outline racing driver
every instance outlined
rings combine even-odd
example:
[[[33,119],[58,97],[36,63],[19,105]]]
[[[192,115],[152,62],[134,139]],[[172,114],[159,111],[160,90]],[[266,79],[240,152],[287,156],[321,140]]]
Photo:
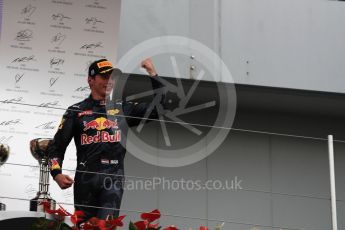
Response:
[[[156,108],[151,110],[151,103],[136,103],[123,101],[110,103],[108,99],[112,89],[116,82],[113,77],[116,71],[117,75],[122,75],[120,70],[113,67],[112,63],[105,59],[94,61],[89,67],[88,76],[88,81],[91,91],[91,95],[86,99],[69,107],[63,116],[61,123],[48,150],[52,176],[61,189],[66,189],[74,184],[74,203],[75,209],[83,211],[85,215],[85,220],[94,217],[105,219],[109,216],[118,217],[123,191],[124,159],[126,153],[125,142],[128,126],[133,126],[138,125],[140,121],[137,117],[145,117],[146,113],[150,113],[150,119],[158,116]],[[70,177],[62,173],[62,165],[66,149],[73,137],[77,151],[77,169],[74,180]],[[163,90],[152,61],[149,58],[142,61],[141,65],[147,72],[150,76],[152,86],[156,96],[159,89]],[[161,99],[158,103],[162,103],[164,98],[164,93],[160,93]]]

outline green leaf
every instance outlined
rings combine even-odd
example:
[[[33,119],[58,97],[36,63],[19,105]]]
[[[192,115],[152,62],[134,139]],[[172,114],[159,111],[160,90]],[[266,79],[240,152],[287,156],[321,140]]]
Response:
[[[54,229],[63,230],[71,230],[72,228],[65,223],[47,219],[43,217],[40,218],[34,222],[32,226],[31,225],[31,230],[50,230]]]
[[[217,230],[221,230],[225,223],[224,221],[222,224],[217,224],[216,229]]]
[[[64,230],[71,230],[72,228],[68,225],[66,223],[62,223],[61,228],[59,229]]]
[[[130,222],[129,226],[129,230],[138,230],[136,226],[135,226],[133,222]]]
[[[42,230],[49,229],[50,226],[49,225],[52,221],[54,224],[54,221],[49,220],[43,217],[41,217],[35,221],[31,227],[31,230]]]

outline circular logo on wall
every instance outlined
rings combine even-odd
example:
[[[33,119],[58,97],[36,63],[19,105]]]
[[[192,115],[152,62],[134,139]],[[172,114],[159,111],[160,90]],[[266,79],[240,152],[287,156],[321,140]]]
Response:
[[[160,65],[165,60],[174,76],[155,79],[160,82],[160,88],[133,94],[126,96],[125,101],[139,100],[144,97],[151,96],[151,100],[136,127],[128,129],[126,144],[127,151],[144,162],[161,167],[180,167],[195,163],[205,158],[215,151],[226,138],[232,126],[236,111],[236,91],[231,73],[219,56],[209,48],[200,42],[185,37],[175,36],[164,36],[150,39],[139,44],[126,53],[118,62],[118,67],[127,73],[133,73],[137,71],[141,61],[149,57],[155,60],[159,60]],[[184,74],[179,71],[187,68],[196,76],[193,80],[182,80]],[[117,95],[123,95],[126,84],[115,82]],[[157,114],[152,118],[153,113]],[[225,85],[224,81],[229,82]]]

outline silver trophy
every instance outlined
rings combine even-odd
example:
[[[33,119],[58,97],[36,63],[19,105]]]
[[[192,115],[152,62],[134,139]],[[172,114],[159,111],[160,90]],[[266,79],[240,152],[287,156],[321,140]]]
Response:
[[[36,197],[30,200],[30,211],[40,211],[44,212],[43,202],[48,202],[51,210],[54,210],[56,206],[56,201],[50,196],[49,189],[49,183],[50,171],[49,160],[47,151],[48,147],[52,140],[47,138],[38,138],[30,141],[30,150],[33,157],[38,160],[40,169],[39,182],[39,190],[37,193]]]
[[[9,146],[5,144],[1,144],[0,142],[0,167],[6,162],[9,156],[10,150]],[[6,205],[2,203],[0,203],[0,211],[5,211],[6,209]]]

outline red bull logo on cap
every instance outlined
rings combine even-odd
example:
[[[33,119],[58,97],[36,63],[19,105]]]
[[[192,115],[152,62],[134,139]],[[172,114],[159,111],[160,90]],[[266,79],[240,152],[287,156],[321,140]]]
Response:
[[[84,121],[84,131],[86,131],[90,129],[95,129],[99,131],[101,131],[107,129],[118,129],[118,127],[117,120],[112,121],[106,118],[102,117],[101,117],[94,120],[88,122]]]

